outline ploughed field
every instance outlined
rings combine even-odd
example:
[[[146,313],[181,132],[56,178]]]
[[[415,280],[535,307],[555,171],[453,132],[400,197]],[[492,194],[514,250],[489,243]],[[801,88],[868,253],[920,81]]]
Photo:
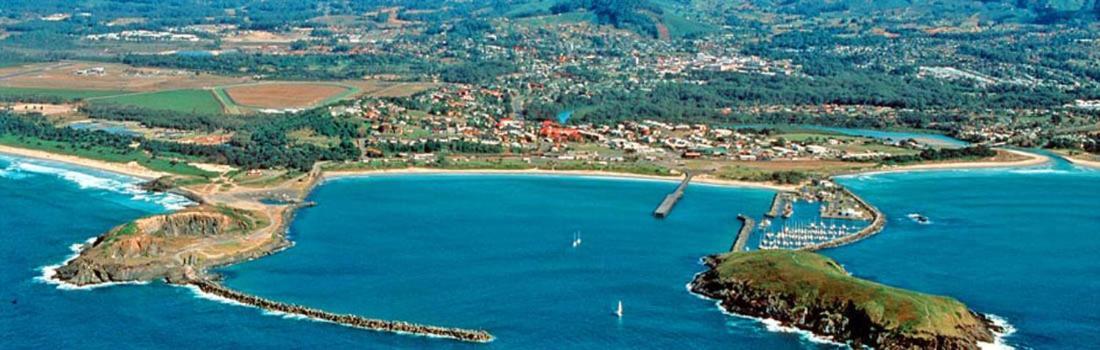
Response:
[[[276,83],[272,84],[259,84],[228,87],[224,89],[235,104],[243,106],[258,108],[306,108],[314,106],[347,93],[350,89],[344,86],[329,84],[285,83]]]

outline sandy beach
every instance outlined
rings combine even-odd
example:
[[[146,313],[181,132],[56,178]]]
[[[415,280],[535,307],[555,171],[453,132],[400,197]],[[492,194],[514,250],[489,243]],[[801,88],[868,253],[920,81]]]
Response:
[[[26,149],[0,145],[0,154],[4,154],[71,164],[149,180],[165,176],[170,174],[151,170],[135,163],[125,164],[102,161],[36,150]]]
[[[1071,163],[1078,166],[1090,168],[1095,169],[1100,169],[1100,161],[1095,161],[1082,159],[1073,157],[1066,155],[1061,155],[1061,159],[1062,158]]]
[[[979,168],[1000,168],[1023,167],[1035,166],[1045,164],[1051,161],[1050,157],[1043,155],[1011,149],[997,149],[999,150],[1026,157],[1026,159],[1015,161],[1003,161],[951,162],[887,167],[861,172],[857,172],[850,175],[915,171],[930,170],[966,169]]]
[[[323,177],[328,178],[333,178],[388,174],[462,174],[513,175],[552,175],[583,176],[640,179],[677,182],[683,178],[679,176],[661,176],[586,170],[553,170],[535,169],[509,170],[487,169],[483,170],[471,169],[452,169],[410,168],[397,169],[342,171],[325,171]],[[707,175],[697,175],[691,183],[697,183],[724,186],[767,189],[779,191],[794,191],[799,186],[720,179]]]

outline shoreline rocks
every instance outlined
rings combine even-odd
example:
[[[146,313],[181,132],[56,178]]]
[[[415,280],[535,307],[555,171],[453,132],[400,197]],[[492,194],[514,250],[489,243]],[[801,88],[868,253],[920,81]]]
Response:
[[[795,328],[851,345],[856,348],[867,346],[879,349],[979,349],[979,343],[994,343],[996,332],[1003,331],[986,317],[970,310],[953,299],[925,295],[921,296],[946,306],[951,312],[943,311],[946,315],[931,315],[937,318],[937,327],[913,327],[895,322],[899,319],[909,322],[928,322],[905,314],[890,314],[899,309],[895,304],[881,309],[869,310],[865,301],[838,297],[833,294],[807,290],[820,287],[783,273],[776,274],[772,271],[761,271],[762,278],[747,278],[742,274],[728,274],[728,269],[753,266],[748,264],[737,266],[723,265],[724,257],[711,256],[704,259],[708,270],[697,275],[689,285],[692,292],[717,301],[724,310],[741,315],[775,320],[786,326]],[[859,294],[868,292],[864,290],[846,290],[841,293]],[[806,293],[817,295],[807,302]],[[832,277],[814,275],[813,279]],[[900,309],[904,310],[910,305],[901,305]]]

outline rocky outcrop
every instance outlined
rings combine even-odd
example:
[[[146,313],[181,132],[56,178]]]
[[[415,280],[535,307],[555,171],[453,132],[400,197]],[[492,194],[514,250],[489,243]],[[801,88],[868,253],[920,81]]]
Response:
[[[254,258],[268,253],[286,245],[286,241],[282,236],[274,237],[256,248],[234,250],[234,246],[218,247],[223,242],[233,242],[229,238],[242,238],[253,229],[256,220],[248,212],[208,206],[202,206],[170,214],[148,217],[114,228],[84,248],[78,256],[54,271],[53,279],[80,286],[112,282],[146,281],[164,278],[172,274],[178,274],[181,268],[206,267]]]
[[[79,257],[56,269],[54,278],[74,285],[82,286],[116,282],[143,281],[154,280],[165,275],[170,268],[161,264],[144,264],[134,265],[111,263],[104,263],[85,257]]]
[[[138,221],[138,225],[144,233],[166,236],[194,236],[207,237],[219,235],[232,230],[242,230],[248,228],[244,222],[236,221],[224,214],[205,212],[182,212],[174,214],[158,216]]]
[[[747,316],[777,320],[786,326],[808,331],[814,334],[850,344],[857,348],[867,346],[879,349],[979,349],[979,342],[990,343],[994,341],[994,331],[1000,331],[988,318],[965,308],[945,308],[953,311],[944,318],[951,320],[944,329],[929,331],[927,327],[907,327],[882,321],[884,310],[869,310],[866,304],[855,298],[824,296],[807,301],[804,294],[814,294],[806,290],[817,286],[799,281],[789,285],[784,282],[796,280],[782,274],[767,273],[771,276],[760,279],[727,276],[720,272],[721,257],[710,257],[705,259],[708,270],[697,275],[690,285],[692,292],[718,301],[721,307],[730,312]],[[855,288],[845,292],[858,295],[864,292]],[[906,316],[886,315],[885,318]]]

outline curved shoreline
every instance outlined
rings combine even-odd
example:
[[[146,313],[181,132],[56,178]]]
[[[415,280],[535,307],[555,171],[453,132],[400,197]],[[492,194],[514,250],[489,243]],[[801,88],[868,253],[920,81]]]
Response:
[[[1017,155],[1029,158],[1023,160],[1008,162],[985,161],[977,162],[954,162],[942,163],[920,164],[900,166],[895,166],[854,172],[849,174],[837,175],[838,176],[853,176],[911,172],[951,170],[974,169],[1023,168],[1047,164],[1053,161],[1049,156],[1023,151],[1011,149],[998,149]]]
[[[151,180],[165,176],[170,174],[162,172],[154,171],[137,164],[126,164],[103,161],[52,152],[0,145],[0,155],[5,155],[35,159],[69,164],[88,168],[137,178],[145,180]]]
[[[1072,164],[1076,166],[1092,169],[1100,169],[1100,161],[1095,161],[1080,159],[1071,156],[1060,154],[1058,154],[1059,157]]]
[[[591,170],[556,170],[534,169],[511,170],[489,169],[442,169],[411,167],[410,168],[367,170],[341,171],[323,171],[321,176],[325,179],[334,179],[354,177],[365,177],[375,175],[532,175],[578,177],[594,177],[614,179],[624,179],[647,180],[678,183],[683,180],[681,176],[669,176],[649,175]],[[797,189],[797,185],[784,185],[769,183],[719,179],[708,175],[696,175],[691,182],[707,185],[744,188],[766,189],[780,191],[791,191]]]

